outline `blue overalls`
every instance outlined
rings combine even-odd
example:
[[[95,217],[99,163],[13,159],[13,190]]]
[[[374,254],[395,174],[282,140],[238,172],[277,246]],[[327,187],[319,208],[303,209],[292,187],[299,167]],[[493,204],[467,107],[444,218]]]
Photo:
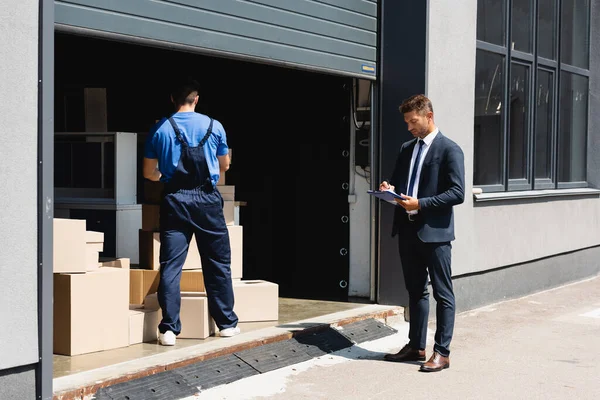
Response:
[[[231,251],[228,231],[224,217],[222,196],[212,183],[203,147],[212,133],[212,118],[206,134],[197,147],[192,147],[184,140],[178,127],[173,118],[168,118],[182,147],[181,155],[176,169],[170,181],[165,184],[165,190],[160,209],[160,280],[158,290],[158,299],[162,312],[162,320],[158,327],[161,334],[171,330],[176,336],[181,332],[180,309],[181,305],[180,284],[182,269],[187,255],[192,234],[195,235],[201,260],[208,301],[209,312],[220,330],[237,326],[238,319],[233,310],[234,300],[231,276]]]

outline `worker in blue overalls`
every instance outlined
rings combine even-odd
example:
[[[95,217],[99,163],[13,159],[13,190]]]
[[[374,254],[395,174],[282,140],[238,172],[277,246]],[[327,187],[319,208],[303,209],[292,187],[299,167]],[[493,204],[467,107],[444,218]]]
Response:
[[[199,86],[196,81],[188,80],[173,87],[171,99],[177,111],[170,117],[161,119],[150,131],[146,142],[143,167],[145,178],[154,181],[162,181],[165,185],[160,211],[160,281],[158,289],[158,299],[162,312],[162,320],[159,325],[159,341],[162,345],[171,346],[175,344],[177,335],[181,332],[180,310],[181,302],[180,284],[182,268],[187,256],[190,241],[194,233],[201,258],[210,314],[214,320],[222,337],[230,337],[239,334],[238,319],[233,310],[234,300],[231,276],[231,252],[229,236],[223,212],[223,199],[216,186],[221,174],[228,170],[230,163],[226,134],[221,123],[195,111],[199,96]]]

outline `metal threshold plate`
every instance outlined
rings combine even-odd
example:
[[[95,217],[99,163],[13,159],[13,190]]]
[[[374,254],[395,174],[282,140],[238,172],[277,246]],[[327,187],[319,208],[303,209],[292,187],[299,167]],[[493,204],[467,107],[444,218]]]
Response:
[[[209,360],[174,369],[172,371],[182,376],[185,381],[192,387],[197,387],[202,390],[221,385],[226,384],[251,376],[260,374],[259,372],[234,355],[226,355],[228,356],[219,357]]]
[[[191,386],[184,380],[182,376],[171,371],[167,371],[138,379],[113,385],[99,390],[94,397],[97,400],[175,400],[191,396],[197,394],[200,390],[195,387]]]
[[[370,318],[343,326],[339,331],[344,336],[354,343],[356,344],[379,339],[385,337],[395,334],[397,330],[375,319]]]
[[[287,340],[260,346],[247,350],[235,353],[236,356],[261,373],[267,372],[312,359],[313,357],[307,353],[299,343],[293,340]]]
[[[319,332],[297,336],[293,340],[297,341],[310,356],[317,357],[337,351],[346,348],[351,347],[353,344],[348,338],[341,334],[334,328],[329,328],[320,332]]]

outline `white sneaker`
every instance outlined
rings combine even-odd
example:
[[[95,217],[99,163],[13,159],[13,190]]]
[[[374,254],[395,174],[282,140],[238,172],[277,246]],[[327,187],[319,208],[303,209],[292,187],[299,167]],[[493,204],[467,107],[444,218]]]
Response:
[[[239,327],[230,327],[232,328],[227,328],[222,330],[221,329],[219,333],[220,337],[231,337],[240,334],[240,332],[241,332]]]
[[[174,346],[176,343],[176,335],[171,331],[167,331],[167,332],[159,334],[159,343],[164,346]]]

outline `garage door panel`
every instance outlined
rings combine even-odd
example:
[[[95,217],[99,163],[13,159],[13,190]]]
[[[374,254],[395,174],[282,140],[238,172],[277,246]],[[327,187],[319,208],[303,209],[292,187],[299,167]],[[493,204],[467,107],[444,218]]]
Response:
[[[121,35],[136,38],[195,47],[200,51],[213,51],[231,53],[240,56],[258,57],[268,62],[280,62],[296,64],[301,67],[323,69],[344,74],[360,75],[373,78],[376,56],[376,33],[340,22],[328,21],[319,16],[300,14],[292,9],[297,7],[280,8],[248,1],[214,0],[201,2],[201,7],[193,0],[177,0],[172,2],[143,0],[78,0],[64,1],[55,1],[55,20],[60,28],[80,28],[100,33]],[[354,11],[306,0],[294,0],[296,5],[303,5],[305,12],[315,13],[323,8],[336,10],[339,21],[346,14],[373,19]],[[280,6],[291,6],[286,1],[282,0]]]

